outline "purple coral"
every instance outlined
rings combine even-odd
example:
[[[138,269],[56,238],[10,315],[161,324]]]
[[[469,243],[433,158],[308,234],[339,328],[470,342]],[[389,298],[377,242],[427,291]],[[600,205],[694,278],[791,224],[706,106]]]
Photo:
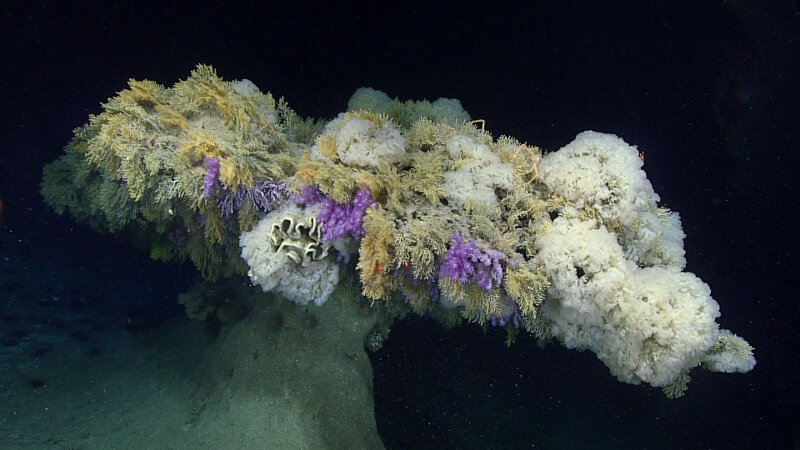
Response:
[[[363,225],[363,219],[367,209],[377,204],[372,198],[370,191],[365,187],[359,190],[352,201],[344,204],[338,203],[327,197],[315,186],[306,186],[301,189],[300,195],[295,197],[295,202],[302,205],[311,205],[322,202],[322,209],[318,218],[322,224],[322,238],[324,242],[332,241],[349,233],[353,237],[358,240],[366,234]]]
[[[254,183],[252,187],[239,186],[235,191],[226,190],[225,195],[220,197],[217,203],[223,216],[227,217],[244,208],[269,212],[274,204],[287,199],[291,196],[291,192],[284,182],[274,182],[270,177],[265,180]]]
[[[466,244],[464,237],[458,233],[453,234],[454,241],[450,249],[446,255],[445,260],[440,269],[440,276],[449,278],[454,282],[461,284],[465,284],[469,282],[474,273],[474,267],[471,262],[472,256],[477,250],[477,245],[474,240]]]
[[[205,162],[208,167],[208,171],[204,180],[204,193],[203,197],[205,201],[211,198],[212,191],[219,187],[219,178],[220,162],[218,158],[211,158],[205,157]]]
[[[453,233],[454,241],[440,269],[440,277],[446,277],[459,284],[465,284],[473,282],[483,289],[489,291],[502,282],[503,270],[500,263],[505,257],[504,253],[494,250],[479,250],[475,239],[468,243],[460,233]]]
[[[300,205],[307,205],[309,206],[326,200],[326,198],[317,186],[313,185],[302,186],[300,194],[294,198],[295,202]]]

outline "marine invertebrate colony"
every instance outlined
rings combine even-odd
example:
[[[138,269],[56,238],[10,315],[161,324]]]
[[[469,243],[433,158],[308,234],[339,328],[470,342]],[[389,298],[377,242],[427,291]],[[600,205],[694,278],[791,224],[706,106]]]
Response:
[[[365,233],[363,226],[363,220],[367,209],[377,204],[372,199],[370,191],[367,187],[362,187],[355,195],[352,201],[342,204],[326,197],[315,186],[305,186],[296,200],[298,204],[307,205],[322,204],[319,219],[323,225],[322,240],[331,241],[349,235],[358,241]]]
[[[684,269],[683,233],[678,214],[662,207],[645,174],[638,150],[615,135],[586,131],[561,150],[543,155],[540,149],[507,137],[496,138],[469,123],[470,116],[455,99],[401,102],[373,89],[360,88],[349,102],[349,109],[328,122],[299,119],[284,101],[277,103],[247,80],[224,82],[211,67],[200,65],[189,78],[168,89],[149,81],[135,81],[104,105],[105,111],[77,130],[63,157],[45,168],[41,192],[58,213],[65,211],[100,230],[123,231],[151,247],[153,256],[168,260],[190,258],[208,280],[248,275],[252,283],[301,304],[324,304],[342,277],[358,285],[364,305],[379,310],[389,321],[410,311],[431,316],[450,326],[463,320],[507,329],[510,343],[520,328],[544,341],[556,339],[569,348],[591,349],[620,381],[663,387],[669,396],[682,395],[691,369],[699,366],[720,372],[748,372],[755,364],[751,347],[740,337],[718,327],[719,307],[706,284]]]
[[[441,267],[440,276],[448,278],[455,283],[462,284],[474,283],[487,291],[491,291],[494,287],[501,284],[503,276],[503,269],[500,263],[505,257],[503,253],[493,250],[482,251],[478,249],[475,239],[467,244],[459,233],[454,233],[453,242],[445,257]]]

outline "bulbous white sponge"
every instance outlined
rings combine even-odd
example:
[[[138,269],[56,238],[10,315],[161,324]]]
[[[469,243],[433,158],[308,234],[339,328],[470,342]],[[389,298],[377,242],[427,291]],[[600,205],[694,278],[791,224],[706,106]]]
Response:
[[[573,141],[556,152],[546,154],[542,159],[539,169],[541,181],[555,193],[576,204],[577,208],[594,208],[604,220],[614,220],[629,226],[638,216],[641,210],[655,210],[659,197],[654,191],[642,168],[643,164],[635,147],[629,145],[616,135],[590,131],[586,131],[577,135]]]
[[[345,121],[336,135],[337,156],[344,164],[361,167],[377,167],[380,162],[395,163],[403,161],[408,157],[405,150],[405,140],[401,132],[393,126],[391,122],[387,121],[380,128],[371,120],[356,118],[352,118]]]
[[[491,151],[487,145],[477,142],[470,137],[462,135],[454,135],[446,144],[446,149],[453,160],[465,159],[469,161],[461,165],[457,170],[445,172],[443,188],[446,197],[450,203],[464,209],[470,201],[477,201],[496,207],[499,203],[495,189],[511,190],[513,186],[513,169],[511,164],[502,163],[499,156]]]
[[[614,234],[594,221],[558,218],[536,239],[537,254],[535,260],[544,266],[551,285],[547,297],[540,310],[551,323],[551,333],[569,348],[588,349],[594,352],[620,381],[637,384],[643,382],[656,386],[666,386],[675,381],[682,371],[695,367],[717,339],[718,327],[714,320],[719,316],[719,306],[710,295],[710,288],[693,274],[670,268],[657,267],[641,268],[626,258]]]
[[[725,373],[738,372],[747,372],[753,369],[756,363],[753,353],[753,348],[742,338],[727,330],[721,330],[716,343],[702,358],[702,367],[712,371]]]
[[[685,268],[684,236],[679,215],[666,209],[658,207],[659,196],[655,193],[642,167],[643,163],[636,148],[615,135],[590,131],[579,133],[573,141],[558,151],[544,156],[540,165],[540,179],[552,192],[562,197],[576,210],[592,209],[607,228],[615,230],[624,249],[627,258],[644,267],[659,266]],[[574,212],[564,211],[571,217],[575,217]]]

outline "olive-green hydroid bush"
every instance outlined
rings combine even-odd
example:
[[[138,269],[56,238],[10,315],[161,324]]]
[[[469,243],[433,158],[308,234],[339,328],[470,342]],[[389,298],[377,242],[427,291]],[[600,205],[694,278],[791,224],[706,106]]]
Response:
[[[365,342],[374,350],[386,339],[392,318],[412,312],[430,315],[449,327],[463,321],[507,330],[509,345],[520,331],[528,331],[541,343],[557,341],[569,348],[592,350],[620,381],[662,387],[670,397],[682,395],[695,366],[723,372],[748,372],[755,364],[751,347],[741,338],[718,327],[719,307],[706,284],[684,269],[683,233],[678,213],[662,207],[644,172],[638,150],[615,135],[586,131],[561,150],[549,153],[508,136],[493,137],[482,120],[473,121],[457,100],[401,101],[373,89],[360,88],[348,104],[348,110],[329,121],[300,118],[284,100],[276,101],[247,80],[223,81],[211,67],[199,65],[187,79],[168,89],[151,81],[129,81],[129,87],[103,104],[103,112],[78,129],[63,156],[45,168],[41,194],[58,213],[65,212],[101,231],[124,232],[149,246],[152,257],[166,261],[190,258],[207,280],[248,275],[251,283],[301,305],[323,305],[330,296],[342,295],[383,317]],[[211,317],[215,300],[197,294],[183,298],[197,317]]]

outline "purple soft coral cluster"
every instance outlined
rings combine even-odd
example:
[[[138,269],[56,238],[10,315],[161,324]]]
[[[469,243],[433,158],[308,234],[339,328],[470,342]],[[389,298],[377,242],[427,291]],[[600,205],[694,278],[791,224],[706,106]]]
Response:
[[[306,186],[301,189],[300,195],[295,198],[295,202],[302,205],[311,205],[322,202],[322,209],[318,218],[322,224],[322,238],[324,242],[331,241],[348,234],[357,240],[364,236],[363,219],[367,209],[377,204],[372,198],[370,191],[365,187],[359,190],[352,201],[344,204],[340,204],[327,197],[315,186]]]
[[[295,203],[302,205],[308,206],[325,201],[327,198],[316,185],[307,185],[302,187],[299,195],[294,198]]]
[[[497,250],[479,250],[475,239],[468,243],[460,233],[453,233],[454,241],[440,269],[440,277],[446,277],[459,284],[465,284],[473,282],[483,289],[489,291],[502,282],[503,270],[500,263],[506,256]]]
[[[219,185],[219,178],[220,162],[218,158],[211,158],[205,157],[205,162],[208,167],[208,171],[204,180],[204,194],[203,196],[204,200],[210,200],[212,193]]]
[[[265,180],[254,183],[252,187],[239,186],[236,191],[226,191],[224,196],[220,196],[217,203],[223,216],[227,217],[244,208],[269,212],[275,203],[288,199],[291,195],[291,192],[283,182],[279,182],[275,183],[270,177]]]

